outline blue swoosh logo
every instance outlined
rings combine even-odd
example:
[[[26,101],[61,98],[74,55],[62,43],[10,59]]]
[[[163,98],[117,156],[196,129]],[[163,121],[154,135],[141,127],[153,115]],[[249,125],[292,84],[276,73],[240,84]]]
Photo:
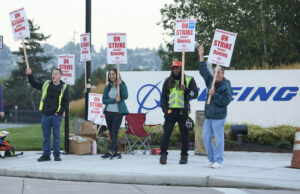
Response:
[[[151,107],[145,107],[144,105],[150,94],[155,90],[159,91],[160,97],[161,98],[161,92],[159,88],[157,87],[160,83],[161,81],[154,85],[152,84],[147,84],[142,86],[139,90],[137,94],[137,101],[139,105],[138,112],[138,113],[142,113],[142,109],[148,110],[152,110],[160,106],[160,103],[161,99],[158,99],[160,100],[154,99],[154,100],[156,104],[155,106]],[[146,94],[142,100],[141,103],[139,99],[140,93],[144,88],[148,88],[149,87],[151,88]]]

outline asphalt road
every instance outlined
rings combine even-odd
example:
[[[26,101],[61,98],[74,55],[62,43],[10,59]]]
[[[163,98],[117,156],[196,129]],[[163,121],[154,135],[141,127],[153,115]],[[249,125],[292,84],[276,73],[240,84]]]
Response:
[[[300,191],[290,190],[260,190],[248,189],[226,188],[190,187],[168,186],[143,185],[127,184],[113,184],[105,183],[85,182],[63,181],[51,180],[39,179],[35,179],[12,177],[6,177],[0,176],[0,185],[1,193],[14,194],[69,194],[80,194],[84,193],[93,194],[105,193],[114,194],[122,194],[126,193],[135,194],[197,194],[201,193],[206,194],[299,194]]]

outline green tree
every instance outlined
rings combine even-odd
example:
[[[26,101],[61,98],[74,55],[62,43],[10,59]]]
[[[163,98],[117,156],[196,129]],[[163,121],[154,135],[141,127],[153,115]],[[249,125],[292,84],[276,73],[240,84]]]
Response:
[[[35,110],[38,108],[41,92],[31,87],[27,80],[26,69],[26,65],[24,56],[23,47],[19,47],[18,51],[12,53],[18,56],[19,61],[17,62],[18,68],[12,71],[10,76],[5,82],[5,103],[7,108],[12,108],[16,105],[21,109],[31,109]],[[40,27],[34,24],[33,21],[29,20],[30,33],[30,37],[25,39],[25,45],[28,57],[28,60],[33,73],[37,80],[43,81],[50,77],[51,74],[46,72],[42,67],[42,63],[47,63],[52,57],[45,55],[42,47],[41,46],[40,42],[46,40],[50,37],[38,32],[40,29]]]
[[[246,0],[242,1],[236,0],[175,0],[170,4],[166,4],[161,10],[162,19],[160,23],[165,31],[166,38],[165,43],[166,50],[160,50],[158,55],[162,58],[163,69],[168,69],[172,61],[176,58],[181,60],[181,53],[174,53],[173,49],[174,45],[173,41],[174,37],[175,19],[180,18],[192,18],[196,19],[196,40],[204,45],[206,54],[208,54],[215,29],[218,28],[238,33],[234,51],[231,63],[231,67],[238,69],[249,68],[254,65],[263,65],[265,62],[271,66],[275,66],[283,63],[287,64],[299,62],[300,38],[299,24],[300,18],[299,19],[300,0],[280,0],[276,1],[262,0]],[[186,53],[186,69],[197,69],[198,60],[198,55],[195,48],[195,53]]]

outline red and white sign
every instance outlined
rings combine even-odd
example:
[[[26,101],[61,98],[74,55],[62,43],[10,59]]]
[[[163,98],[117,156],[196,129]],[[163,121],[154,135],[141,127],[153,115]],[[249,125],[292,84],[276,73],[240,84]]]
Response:
[[[110,64],[127,64],[127,48],[126,37],[126,33],[108,33],[107,36],[107,63]]]
[[[221,65],[227,67],[231,66],[230,65],[231,60],[237,35],[237,33],[234,33],[226,31],[220,29],[216,29],[214,36],[208,59],[208,62]]]
[[[104,95],[100,94],[94,93],[89,93],[89,98],[88,115],[88,120],[100,125],[106,125],[105,116],[103,112],[104,110],[105,105],[103,104],[102,97]]]
[[[174,49],[175,52],[194,52],[195,50],[195,30],[196,24],[194,19],[177,19],[176,22],[175,30]]]
[[[25,12],[24,8],[23,8],[10,12],[11,25],[14,38],[15,41],[22,40],[23,38],[30,37],[30,32],[29,25]]]
[[[86,34],[81,34],[80,37],[80,51],[81,49],[80,61],[89,61],[91,60],[90,45],[90,33],[84,33]]]
[[[58,55],[58,68],[62,70],[62,76],[61,80],[65,82],[66,84],[73,85],[75,84],[75,55],[65,54],[67,55]]]

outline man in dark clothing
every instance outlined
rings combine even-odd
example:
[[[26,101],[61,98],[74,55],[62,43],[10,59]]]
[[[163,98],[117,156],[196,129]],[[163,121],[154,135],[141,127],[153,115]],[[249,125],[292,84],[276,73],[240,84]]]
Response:
[[[189,116],[190,108],[189,99],[195,99],[198,95],[198,90],[194,78],[189,76],[184,76],[184,83],[181,83],[181,73],[182,63],[179,61],[173,61],[172,66],[172,70],[171,74],[165,81],[163,85],[161,100],[161,106],[164,113],[165,122],[164,123],[164,131],[162,139],[161,148],[160,146],[161,151],[160,164],[166,164],[167,158],[167,154],[168,146],[171,134],[173,130],[175,123],[178,122],[180,130],[182,146],[181,149],[181,157],[179,163],[182,164],[186,164],[188,159],[189,139],[189,132],[186,126],[186,122]]]
[[[215,67],[214,74],[217,73],[216,81],[213,89],[211,86],[213,79],[213,75],[209,71],[206,63],[203,56],[204,52],[204,48],[201,44],[198,49],[199,57],[200,61],[199,68],[200,73],[204,80],[206,85],[209,90],[207,96],[207,98],[210,94],[211,98],[210,104],[205,103],[205,119],[202,137],[207,154],[209,162],[206,166],[213,168],[221,168],[223,160],[224,146],[224,127],[226,119],[227,113],[227,105],[231,102],[232,98],[231,82],[224,77],[224,68],[220,66],[219,68]],[[214,135],[216,144],[215,147],[212,139]]]
[[[61,161],[60,154],[60,129],[62,117],[63,114],[66,109],[68,101],[68,95],[66,91],[67,84],[61,81],[62,73],[60,69],[54,68],[52,74],[52,80],[48,80],[42,83],[36,80],[32,74],[32,69],[26,69],[26,74],[28,75],[28,79],[30,83],[33,87],[37,89],[42,90],[42,95],[40,103],[39,110],[42,111],[42,122],[41,120],[43,135],[43,155],[37,161],[48,161],[52,159],[50,158],[51,152],[51,143],[50,139],[51,135],[51,127],[53,130],[53,153],[55,161]]]

